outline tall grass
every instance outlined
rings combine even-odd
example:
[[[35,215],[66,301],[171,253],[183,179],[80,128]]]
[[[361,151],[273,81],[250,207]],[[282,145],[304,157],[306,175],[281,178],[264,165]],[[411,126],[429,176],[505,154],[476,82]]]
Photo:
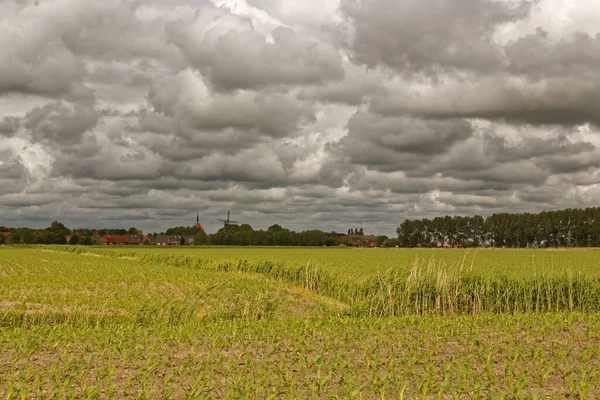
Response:
[[[118,257],[133,257],[141,261],[173,267],[190,268],[200,268],[213,271],[254,273],[294,284],[349,305],[344,313],[354,316],[392,316],[413,315],[450,316],[489,313],[505,314],[565,312],[600,312],[600,279],[587,277],[580,274],[575,275],[568,270],[561,275],[544,272],[516,278],[497,274],[485,276],[473,273],[474,256],[468,263],[466,254],[462,261],[450,264],[432,259],[415,258],[407,275],[402,269],[390,269],[365,281],[354,281],[345,279],[336,274],[323,270],[317,265],[295,265],[269,260],[251,262],[244,260],[212,260],[183,255],[132,252],[119,253]],[[90,249],[71,247],[57,248],[57,250],[77,253],[90,252]],[[109,250],[93,249],[92,253],[114,257],[118,255]]]
[[[363,295],[359,301],[362,315],[388,316],[405,315],[456,315],[488,313],[514,314],[520,313],[579,312],[600,312],[600,280],[579,275],[574,276],[569,270],[559,277],[544,273],[518,279],[499,275],[483,276],[474,274],[464,267],[464,262],[449,265],[433,260],[417,260],[413,264],[409,276],[391,270],[365,284]]]

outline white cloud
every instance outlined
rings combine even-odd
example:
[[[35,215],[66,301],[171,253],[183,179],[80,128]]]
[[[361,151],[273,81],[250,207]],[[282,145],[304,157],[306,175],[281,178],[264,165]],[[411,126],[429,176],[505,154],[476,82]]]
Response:
[[[599,196],[600,172],[600,35],[600,4],[590,0],[549,0],[529,1],[456,0],[434,3],[412,0],[309,0],[302,2],[283,0],[112,0],[97,2],[82,0],[0,1],[0,213],[7,219],[0,224],[43,226],[57,218],[72,226],[133,226],[160,231],[169,226],[192,223],[199,208],[209,230],[215,230],[224,211],[231,208],[243,221],[264,228],[276,222],[296,229],[346,230],[357,223],[374,233],[392,234],[401,219],[453,213],[465,214],[591,206]]]

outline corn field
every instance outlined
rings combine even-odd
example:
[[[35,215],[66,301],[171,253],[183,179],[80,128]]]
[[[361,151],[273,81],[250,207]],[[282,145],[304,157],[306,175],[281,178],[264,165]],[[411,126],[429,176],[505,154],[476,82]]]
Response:
[[[117,249],[56,246],[52,247],[0,247],[0,397],[7,399],[48,398],[297,399],[316,398],[384,399],[509,398],[598,398],[600,377],[600,279],[592,272],[594,265],[529,263],[519,274],[507,266],[507,273],[481,271],[488,262],[485,252],[412,253],[409,261],[403,250],[393,251],[302,249],[320,255],[322,261],[299,257],[277,258],[279,249],[261,249],[260,258],[250,250],[248,258],[215,256],[214,249]],[[362,264],[366,270],[356,274],[357,258],[382,259],[382,265]],[[389,259],[398,254],[398,265],[390,266]],[[548,255],[542,252],[534,254],[540,260]],[[501,258],[501,250],[489,254]],[[352,263],[351,274],[344,267]]]

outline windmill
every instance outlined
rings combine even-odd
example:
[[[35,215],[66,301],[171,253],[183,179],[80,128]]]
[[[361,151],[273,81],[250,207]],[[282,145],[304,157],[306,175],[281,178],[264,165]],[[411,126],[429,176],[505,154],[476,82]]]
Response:
[[[230,220],[230,211],[228,211],[227,219],[226,220],[220,219],[218,221],[223,223],[225,229],[228,225],[240,223],[238,221],[234,221]]]

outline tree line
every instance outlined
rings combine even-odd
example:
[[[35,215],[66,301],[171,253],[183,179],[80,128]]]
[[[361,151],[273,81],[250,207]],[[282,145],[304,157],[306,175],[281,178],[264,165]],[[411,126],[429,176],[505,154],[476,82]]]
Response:
[[[328,237],[324,232],[317,230],[312,230],[300,232],[291,231],[276,224],[271,226],[266,230],[255,230],[247,223],[242,225],[230,225],[221,229],[217,232],[206,236],[203,241],[194,244],[228,245],[239,246],[336,246],[341,244],[340,238]]]
[[[10,243],[15,244],[25,243],[26,244],[66,244],[66,235],[70,235],[71,231],[66,226],[59,222],[55,221],[47,228],[43,229],[19,228],[17,229],[0,226],[0,232],[7,232],[9,233],[8,237],[0,236],[0,244]]]
[[[165,232],[149,235],[155,237],[162,234],[171,235],[178,235],[184,237],[194,237],[194,245],[265,246],[336,246],[345,244],[342,238],[336,236],[332,237],[319,230],[312,230],[300,232],[291,231],[276,224],[271,226],[266,230],[255,230],[248,224],[241,225],[230,225],[213,234],[208,234],[193,227],[178,227],[170,228]],[[91,238],[95,232],[101,237],[107,235],[144,234],[139,230],[133,227],[128,230],[122,229],[102,229],[98,230],[88,229],[69,230],[64,224],[55,221],[47,229],[15,228],[0,227],[0,232],[10,232],[8,237],[0,236],[0,244],[67,244],[67,236],[70,236],[70,244],[87,245],[100,244]],[[151,244],[147,239],[143,244]],[[182,244],[187,243],[183,239]]]
[[[429,219],[404,220],[397,229],[398,239],[389,239],[384,236],[377,236],[377,245],[391,247],[435,247],[440,243],[452,245],[459,244],[464,247],[478,247],[482,246],[520,248],[527,247],[600,247],[600,208],[587,208],[585,209],[568,209],[535,213],[498,213],[485,218],[481,216],[446,216]],[[195,245],[270,246],[333,246],[344,245],[344,238],[317,230],[297,232],[286,229],[276,224],[271,226],[266,230],[255,230],[248,224],[230,225],[211,235],[192,227],[178,227],[167,230],[166,234],[193,237]],[[40,229],[0,227],[0,232],[8,232],[8,236],[0,235],[0,244],[66,244],[67,236],[71,235],[71,244],[91,245],[97,243],[92,240],[92,233],[115,235],[142,234],[137,228],[123,229],[104,229],[98,230],[80,229],[75,236],[63,223],[55,221],[47,228]],[[349,229],[348,234],[363,235],[363,229]]]
[[[80,229],[72,231],[60,222],[54,220],[48,228],[41,229],[23,228],[11,228],[0,226],[0,232],[9,232],[7,237],[0,235],[0,244],[67,244],[67,236],[71,236],[70,244],[90,245],[99,244],[92,239],[94,232],[101,237],[105,235],[115,235],[142,234],[142,231],[135,228],[125,229]]]
[[[535,247],[600,247],[600,208],[587,208],[585,209],[568,209],[535,213],[502,213],[494,214],[486,218],[477,215],[472,217],[452,216],[437,217],[432,219],[424,219],[406,220],[397,228],[398,240],[401,247],[434,247],[439,243],[459,244],[465,247],[476,247],[483,246],[516,248]]]

